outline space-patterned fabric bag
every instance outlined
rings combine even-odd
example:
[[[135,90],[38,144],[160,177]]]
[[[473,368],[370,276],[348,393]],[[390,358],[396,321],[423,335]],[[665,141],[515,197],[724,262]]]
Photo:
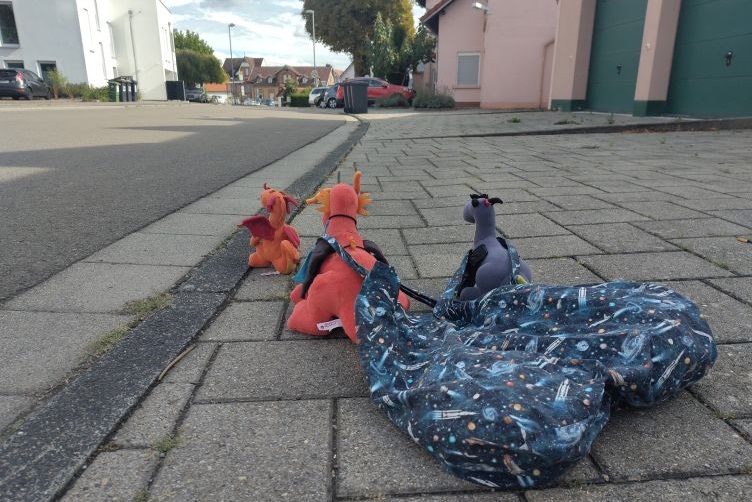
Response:
[[[716,347],[709,328],[692,302],[666,287],[652,284],[620,282],[575,286],[532,284],[503,286],[472,302],[454,301],[454,292],[461,280],[465,264],[464,260],[431,314],[408,316],[396,301],[400,281],[392,268],[378,262],[366,277],[355,307],[361,361],[373,400],[393,422],[451,472],[460,477],[486,486],[513,488],[542,485],[555,479],[589,452],[592,443],[607,422],[612,404],[646,407],[664,400],[706,375],[716,358]]]

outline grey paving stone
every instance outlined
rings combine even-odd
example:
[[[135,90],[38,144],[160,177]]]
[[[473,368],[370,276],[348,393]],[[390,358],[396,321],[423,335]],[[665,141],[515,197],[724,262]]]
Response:
[[[507,202],[505,199],[505,203],[499,206],[496,206],[496,211],[497,215],[517,214],[538,213],[553,211],[558,211],[560,208],[554,205],[549,202],[542,200],[531,202]]]
[[[662,186],[658,190],[687,199],[725,198],[733,196],[728,195],[715,191],[709,191],[706,187],[694,186]]]
[[[195,343],[193,349],[176,364],[172,367],[164,377],[162,382],[167,383],[181,383],[198,384],[205,368],[207,365],[218,344],[214,343]]]
[[[736,427],[741,430],[748,440],[752,441],[752,419],[747,419],[743,420],[732,420],[731,423]]]
[[[472,245],[475,229],[474,225],[465,222],[464,224],[455,226],[435,226],[405,230],[403,234],[408,245],[427,244],[460,243],[465,243],[469,249]]]
[[[517,249],[520,255],[523,259],[548,258],[602,253],[598,248],[594,247],[575,235],[560,235],[556,236],[524,238],[520,238],[510,241]]]
[[[742,234],[749,229],[715,218],[706,218],[704,219],[674,220],[646,222],[634,222],[636,226],[646,231],[667,239],[695,238],[708,237],[733,236]]]
[[[22,414],[29,410],[35,402],[31,397],[19,395],[0,395],[0,432],[7,426],[11,424]]]
[[[120,450],[111,452],[103,452],[99,454],[76,482],[66,493],[61,500],[65,502],[131,502],[139,497],[145,496],[151,474],[158,461],[158,453],[153,451],[133,450]]]
[[[752,228],[752,209],[748,209],[746,210],[732,210],[710,211],[708,213],[713,215],[746,227],[749,229]]]
[[[322,234],[324,228],[322,220],[322,213],[316,210],[319,205],[314,205],[310,206],[306,206],[300,213],[296,215],[290,223],[298,232],[300,236],[318,236]]]
[[[608,193],[621,193],[628,192],[626,193],[646,191],[651,191],[651,189],[641,185],[622,180],[618,180],[616,181],[585,181],[584,184],[591,186]]]
[[[526,260],[530,266],[533,274],[533,282],[548,284],[571,285],[597,283],[602,281],[601,278],[580,264],[574,258],[556,258],[554,259],[536,259]]]
[[[524,214],[522,215],[507,215],[496,218],[496,226],[505,236],[510,238],[531,237],[558,235],[566,235],[570,233],[565,229],[544,216],[539,214]]]
[[[689,219],[705,218],[706,216],[699,212],[670,202],[660,201],[644,201],[642,202],[632,202],[620,203],[621,206],[634,212],[653,219],[658,220]]]
[[[0,311],[0,351],[3,355],[3,362],[0,366],[0,393],[14,394],[42,392],[60,383],[69,372],[85,361],[89,354],[89,345],[104,334],[117,327],[129,323],[129,317],[114,315],[9,311]]]
[[[387,496],[383,498],[377,498],[381,502],[518,502],[520,499],[516,494],[499,492],[489,493],[478,492],[476,493],[445,494],[430,495],[432,494],[425,494],[414,496],[402,497],[404,496],[393,497]]]
[[[448,197],[462,195],[466,196],[475,191],[467,184],[453,184],[449,182],[440,186],[425,187],[425,189],[430,195],[430,197]],[[447,181],[453,181],[452,179]]]
[[[391,228],[395,229],[407,227],[425,227],[422,217],[414,215],[382,216],[369,216],[358,219],[358,228],[362,234],[367,236],[370,229],[387,229]]]
[[[246,399],[299,399],[365,395],[367,390],[355,346],[347,339],[318,340],[240,343],[224,344],[206,375],[202,386],[197,393],[198,400]]]
[[[593,195],[597,198],[610,203],[618,204],[637,201],[675,201],[677,197],[658,191],[644,191],[642,192],[610,193],[604,193]]]
[[[236,300],[284,300],[289,297],[289,293],[292,288],[292,282],[290,276],[281,274],[273,275],[265,275],[274,271],[274,268],[254,268],[243,281],[234,298]],[[305,254],[303,253],[302,259],[304,259]]]
[[[752,304],[752,280],[749,278],[729,278],[727,279],[714,279],[709,281],[721,289],[736,296],[749,303]]]
[[[621,209],[600,209],[596,210],[570,211],[548,212],[544,215],[562,225],[575,225],[640,221],[647,221],[645,217],[627,210]]]
[[[190,267],[155,266],[116,264],[76,263],[47,281],[16,297],[6,304],[7,308],[23,310],[67,311],[78,312],[115,312],[120,310],[126,302],[145,298],[164,291],[168,289],[190,270]]]
[[[432,208],[418,209],[429,226],[433,227],[442,226],[458,226],[468,224],[464,220],[462,216],[464,204],[467,202],[468,198],[465,198],[464,201],[456,206]]]
[[[232,215],[193,214],[180,213],[173,213],[150,225],[142,229],[140,232],[145,233],[156,233],[212,236],[218,236],[225,237],[235,231],[242,220],[242,218]]]
[[[752,416],[752,371],[749,366],[748,362],[752,356],[752,344],[718,345],[718,358],[713,368],[705,378],[693,386],[693,391],[703,400],[717,410],[723,417],[732,418]]]
[[[85,259],[85,262],[125,263],[132,264],[186,266],[194,266],[200,262],[202,258],[222,243],[226,235],[218,236],[155,234],[149,234],[137,232],[122,239]]]
[[[620,253],[643,252],[676,250],[676,247],[663,240],[635,227],[629,223],[605,223],[607,224],[569,226],[568,229],[608,253]]]
[[[736,502],[747,499],[752,487],[752,476],[716,476],[664,481],[660,480],[638,483],[589,485],[566,489],[555,489],[525,492],[526,499],[530,502],[600,502],[604,501],[623,502],[647,502],[657,500],[664,502],[710,501],[721,502]]]
[[[114,435],[112,442],[117,445],[130,448],[147,448],[154,447],[159,441],[172,433],[176,422],[192,393],[195,385],[187,384],[177,384],[163,383],[155,387],[148,396]]]
[[[707,260],[720,267],[730,270],[739,274],[752,274],[752,245],[739,242],[733,237],[726,237],[724,238],[709,238],[679,239],[670,241],[678,246],[691,251],[703,257]]]
[[[396,181],[392,182],[384,180],[382,180],[380,184],[383,191],[392,192],[406,192],[410,193],[415,192],[420,192],[424,190],[423,186],[417,181]],[[367,192],[367,189],[362,191]]]
[[[745,209],[752,209],[752,200],[740,198],[723,198],[719,199],[713,198],[705,198],[707,199],[692,200],[680,199],[674,200],[675,203],[693,209],[701,211],[722,210]]]
[[[570,196],[552,196],[546,197],[547,201],[552,203],[567,211],[602,209],[615,209],[615,206],[607,202],[600,200],[588,195],[574,195]]]
[[[409,250],[418,269],[419,276],[422,278],[434,278],[451,276],[459,266],[464,256],[470,248],[469,243],[457,243],[453,244],[443,244],[415,245],[409,246]]]
[[[396,271],[398,276],[403,280],[416,279],[418,275],[411,256],[407,255],[389,255],[387,258],[390,264]]]
[[[196,405],[191,407],[179,432],[180,443],[169,452],[150,491],[150,500],[169,501],[201,501],[208,500],[318,502],[330,501],[331,497],[329,493],[331,465],[330,453],[331,405],[329,400],[314,401],[289,401]]]
[[[393,255],[407,255],[408,251],[402,238],[400,230],[396,229],[369,229],[361,233],[362,237],[377,244],[388,259]],[[412,232],[413,228],[405,232]]]
[[[752,464],[752,446],[724,422],[685,392],[667,402],[649,409],[614,410],[611,419],[593,445],[592,455],[611,480],[642,480],[669,477],[734,473]]]
[[[336,484],[338,497],[361,497],[378,498],[390,494],[414,493],[426,491],[479,490],[483,488],[454,476],[443,470],[440,465],[405,435],[393,426],[385,416],[367,399],[339,399],[338,403],[337,436],[338,471]]]
[[[582,195],[601,194],[605,192],[595,188],[583,185],[578,186],[551,187],[531,188],[527,188],[528,191],[535,195],[546,198],[551,196],[572,195]]]
[[[415,208],[410,200],[391,200],[387,201],[381,200],[375,200],[366,207],[370,216],[401,215],[415,215]],[[398,185],[403,182],[393,184]]]
[[[582,256],[579,261],[600,275],[609,280],[624,279],[632,281],[662,281],[674,279],[689,279],[711,277],[723,277],[731,275],[728,271],[685,252],[666,252],[662,253],[646,253]]]
[[[447,208],[451,207],[456,209],[464,206],[468,199],[469,192],[468,194],[462,194],[454,196],[433,198],[419,199],[413,201],[418,209],[426,209]],[[536,197],[528,194],[528,200],[540,200]]]
[[[701,314],[709,324],[718,343],[743,342],[752,342],[752,308],[699,281],[671,281],[667,285],[696,303],[700,309]]]
[[[274,340],[277,334],[281,316],[285,308],[285,301],[236,302],[231,303],[215,320],[212,324],[201,336],[201,341],[251,341]]]

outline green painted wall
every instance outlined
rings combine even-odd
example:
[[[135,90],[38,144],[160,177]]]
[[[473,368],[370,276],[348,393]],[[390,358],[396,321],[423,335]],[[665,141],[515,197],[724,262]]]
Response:
[[[683,0],[680,15],[666,109],[667,113],[711,117],[752,116],[752,0]],[[730,67],[726,65],[725,53],[733,51]]]
[[[587,105],[591,110],[621,113],[633,113],[634,98],[647,3],[647,0],[597,0],[587,91]]]

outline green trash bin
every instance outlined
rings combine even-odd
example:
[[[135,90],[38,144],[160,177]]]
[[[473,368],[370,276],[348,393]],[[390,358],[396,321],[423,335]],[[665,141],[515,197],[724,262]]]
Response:
[[[108,80],[108,95],[110,102],[116,102],[120,100],[120,83],[114,80]]]

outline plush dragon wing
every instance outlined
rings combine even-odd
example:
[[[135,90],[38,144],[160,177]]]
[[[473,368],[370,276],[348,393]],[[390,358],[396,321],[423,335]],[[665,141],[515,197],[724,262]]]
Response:
[[[286,239],[291,242],[296,249],[300,247],[300,239],[298,234],[294,228],[286,224],[283,228],[283,234]]]
[[[301,294],[301,298],[305,298],[309,289],[318,273],[319,273],[325,259],[335,251],[324,239],[319,238],[317,241],[315,246],[310,253],[305,278],[302,284]]]
[[[256,215],[244,219],[239,226],[246,227],[253,236],[266,240],[273,240],[274,238],[275,230],[267,217],[260,215]]]

